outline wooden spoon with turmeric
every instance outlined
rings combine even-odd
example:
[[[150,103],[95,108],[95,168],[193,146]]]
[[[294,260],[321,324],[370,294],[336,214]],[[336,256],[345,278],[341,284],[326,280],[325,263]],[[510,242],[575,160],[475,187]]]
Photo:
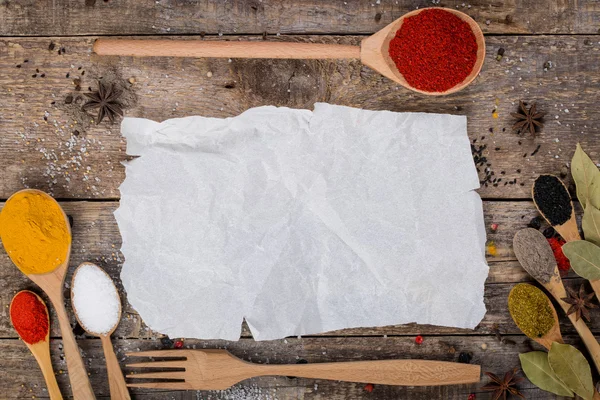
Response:
[[[63,294],[63,283],[68,267],[71,248],[71,231],[68,218],[56,200],[44,192],[32,189],[26,189],[15,193],[6,202],[0,214],[0,235],[4,248],[15,265],[45,292],[55,308],[61,332],[72,392],[74,399],[93,400],[95,397],[70,324],[70,320],[65,310]]]

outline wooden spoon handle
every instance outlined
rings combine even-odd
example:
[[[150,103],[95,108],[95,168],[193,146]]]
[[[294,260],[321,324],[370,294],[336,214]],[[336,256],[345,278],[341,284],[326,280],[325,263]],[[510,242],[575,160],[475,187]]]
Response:
[[[360,58],[360,47],[348,45],[257,41],[253,42],[227,41],[179,40],[142,40],[120,39],[97,39],[93,46],[94,52],[101,55],[135,56],[192,57],[239,58],[268,58],[291,59],[337,59]]]
[[[130,396],[126,385],[124,377],[116,356],[109,336],[101,336],[102,343],[107,366],[108,376],[110,391],[110,396],[111,400],[117,400],[124,399],[129,400]]]
[[[38,346],[35,352],[32,348],[32,353],[38,362],[47,386],[47,390],[51,400],[62,400],[63,398],[59,388],[57,382],[51,362],[49,346],[47,342],[39,342],[31,347]]]
[[[60,327],[71,386],[74,399],[90,400],[95,398],[87,373],[79,352],[79,348],[77,344],[63,303],[63,299],[61,295],[57,295],[56,298],[48,293],[49,297],[53,304],[58,318]]]
[[[476,365],[437,361],[419,360],[379,360],[375,361],[343,362],[311,364],[281,365],[260,365],[254,370],[255,376],[277,375],[309,378],[392,385],[425,386],[460,384],[480,382],[480,366]]]

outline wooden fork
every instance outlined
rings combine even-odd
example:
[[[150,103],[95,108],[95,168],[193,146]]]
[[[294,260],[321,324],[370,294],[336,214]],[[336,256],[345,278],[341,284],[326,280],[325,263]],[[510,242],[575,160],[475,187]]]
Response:
[[[129,357],[145,357],[172,358],[168,360],[133,363],[126,366],[141,368],[177,368],[181,371],[167,371],[130,374],[126,378],[141,379],[171,379],[173,381],[128,383],[128,387],[184,390],[224,390],[239,382],[252,377],[263,376],[285,376],[391,385],[428,386],[475,383],[480,381],[480,366],[474,365],[439,361],[417,360],[386,360],[284,365],[269,365],[250,363],[237,358],[225,350],[163,350],[128,353]]]

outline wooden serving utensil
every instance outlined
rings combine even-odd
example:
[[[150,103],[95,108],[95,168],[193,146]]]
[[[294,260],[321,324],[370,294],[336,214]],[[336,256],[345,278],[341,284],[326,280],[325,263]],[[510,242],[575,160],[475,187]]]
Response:
[[[550,330],[546,334],[541,337],[537,337],[526,335],[531,339],[538,343],[550,351],[552,342],[564,343],[561,333],[560,328],[558,317],[556,310],[550,299],[546,297],[547,301],[550,308],[553,314],[554,324]],[[511,312],[511,316],[516,325],[526,334],[521,327]],[[516,285],[511,291],[515,289]]]
[[[31,345],[24,340],[23,341],[31,352],[39,365],[46,383],[49,396],[51,400],[62,400],[63,398],[59,389],[51,362],[49,345],[50,327],[49,314],[45,303],[36,293],[26,290],[19,292],[14,296],[10,306],[10,314],[12,317],[12,307],[14,298],[22,292],[26,292],[34,295],[44,306],[48,320],[48,330],[45,339]]]
[[[111,342],[110,337],[117,327],[121,317],[122,307],[119,300],[119,313],[117,323],[111,328],[109,332],[103,334],[90,331],[80,319],[74,302],[72,302],[72,306],[78,321],[85,331],[91,335],[100,337],[102,344],[107,366],[107,370],[110,392],[110,397],[112,400],[125,399],[131,399],[126,385],[125,380]],[[91,263],[82,263],[74,272],[71,285],[71,299],[73,299],[73,289],[75,285],[75,278],[80,268],[86,265],[92,265],[104,273],[112,283],[112,278],[102,269]],[[113,285],[116,294],[118,289]]]
[[[154,56],[179,57],[252,58],[303,59],[360,59],[362,63],[408,89],[427,95],[445,95],[459,91],[471,83],[480,72],[485,58],[485,40],[479,25],[469,16],[454,9],[448,8],[431,7],[412,11],[402,16],[373,35],[363,40],[360,46],[328,44],[273,42],[258,41],[254,42],[230,41],[168,40],[97,39],[92,50],[100,55],[135,56],[147,57]],[[388,55],[389,44],[406,18],[414,16],[427,9],[441,9],[455,15],[469,24],[475,36],[478,48],[476,61],[472,71],[461,83],[443,92],[428,92],[417,89],[409,85]]]
[[[532,187],[532,196],[535,205],[539,212],[550,225],[568,242],[570,241],[581,240],[577,225],[573,204],[567,188],[559,178],[553,175],[540,175],[535,181]],[[543,179],[552,179],[559,183],[557,186],[561,188],[561,198],[565,199],[569,199],[568,204],[562,205],[566,208],[570,207],[571,213],[568,219],[558,223],[548,216],[553,212],[548,205],[540,202],[540,197],[544,196],[544,193],[536,193]]]
[[[567,297],[565,288],[559,274],[556,262],[551,248],[543,234],[537,230],[530,228],[519,230],[515,235],[513,241],[513,248],[518,260],[527,272],[550,292],[566,314],[570,306],[561,299]],[[577,320],[573,313],[568,316],[588,350],[597,369],[600,373],[600,346],[588,327],[582,319]]]
[[[93,391],[74,336],[64,304],[63,289],[63,283],[68,267],[70,255],[71,247],[69,246],[64,262],[51,272],[43,274],[26,274],[26,276],[40,287],[46,294],[55,308],[62,336],[65,354],[73,396],[76,399],[88,400],[96,398]],[[64,222],[70,236],[71,234],[70,224],[67,216],[55,200],[45,192],[33,189],[25,189],[17,193],[25,191],[39,195],[46,196],[57,204],[64,217]],[[8,198],[7,203],[11,200]]]
[[[315,379],[321,379],[391,385],[430,386],[475,383],[480,381],[480,366],[459,363],[423,360],[388,360],[280,365],[268,365],[251,363],[239,359],[225,350],[217,349],[213,350],[163,350],[128,353],[127,356],[138,357],[177,358],[169,360],[144,362],[128,364],[127,367],[156,368],[184,368],[186,371],[168,371],[141,373],[127,375],[127,378],[140,379],[175,379],[180,381],[147,382],[129,383],[129,387],[170,389],[177,390],[224,390],[243,380],[259,376],[291,376]]]

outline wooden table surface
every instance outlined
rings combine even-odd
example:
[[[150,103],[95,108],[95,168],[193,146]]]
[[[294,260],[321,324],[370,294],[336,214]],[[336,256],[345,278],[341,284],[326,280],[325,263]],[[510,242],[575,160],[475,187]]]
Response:
[[[82,93],[96,86],[96,79],[123,80],[127,86],[127,116],[157,120],[194,115],[221,117],[234,116],[253,106],[270,105],[310,108],[318,101],[376,110],[436,112],[467,115],[469,137],[484,145],[489,167],[502,182],[481,188],[488,238],[497,245],[497,255],[488,255],[490,273],[484,294],[488,313],[475,330],[409,325],[344,330],[318,335],[255,343],[244,328],[239,342],[185,340],[185,346],[229,349],[233,354],[253,362],[274,363],[314,362],[411,358],[457,361],[461,352],[470,353],[483,370],[499,374],[519,365],[518,354],[529,350],[531,345],[512,322],[506,307],[506,297],[514,283],[532,280],[518,265],[511,247],[512,235],[537,215],[529,196],[532,182],[540,173],[564,174],[578,141],[595,161],[600,161],[600,2],[595,0],[431,1],[401,0],[291,1],[263,0],[181,1],[63,0],[0,0],[0,199],[6,200],[12,193],[27,186],[44,190],[55,196],[74,219],[71,270],[85,260],[99,263],[118,283],[124,303],[123,319],[113,339],[119,360],[123,361],[125,351],[161,348],[160,335],[149,330],[126,301],[119,278],[123,257],[119,251],[121,238],[112,213],[118,205],[120,184],[124,178],[125,143],[117,123],[94,125],[80,110]],[[407,91],[355,61],[293,61],[101,57],[91,53],[92,42],[99,36],[134,36],[216,40],[257,40],[355,44],[408,11],[433,4],[454,7],[472,16],[486,33],[487,55],[481,75],[465,91],[446,97],[426,97]],[[371,393],[364,384],[267,377],[248,381],[223,392],[176,392],[132,390],[135,399],[467,399],[472,392],[480,399],[490,399],[481,384],[430,388],[375,386]],[[9,323],[8,304],[16,291],[36,287],[15,269],[2,249],[0,256],[0,398],[45,398],[44,380],[34,360]],[[95,391],[100,399],[109,395],[100,340],[81,336],[79,343]],[[544,131],[535,137],[514,135],[510,130],[519,99],[536,103],[546,114]],[[52,314],[52,357],[63,395],[70,395],[60,336]],[[519,386],[528,399],[556,399],[524,380]],[[566,341],[584,350],[572,327],[564,317],[560,318]],[[600,333],[600,313],[593,312],[592,331]],[[575,288],[582,281],[571,273],[565,283]],[[506,49],[501,61],[495,60],[499,48]],[[418,333],[424,335],[423,345],[414,344]],[[498,223],[498,232],[491,232],[490,224]]]

